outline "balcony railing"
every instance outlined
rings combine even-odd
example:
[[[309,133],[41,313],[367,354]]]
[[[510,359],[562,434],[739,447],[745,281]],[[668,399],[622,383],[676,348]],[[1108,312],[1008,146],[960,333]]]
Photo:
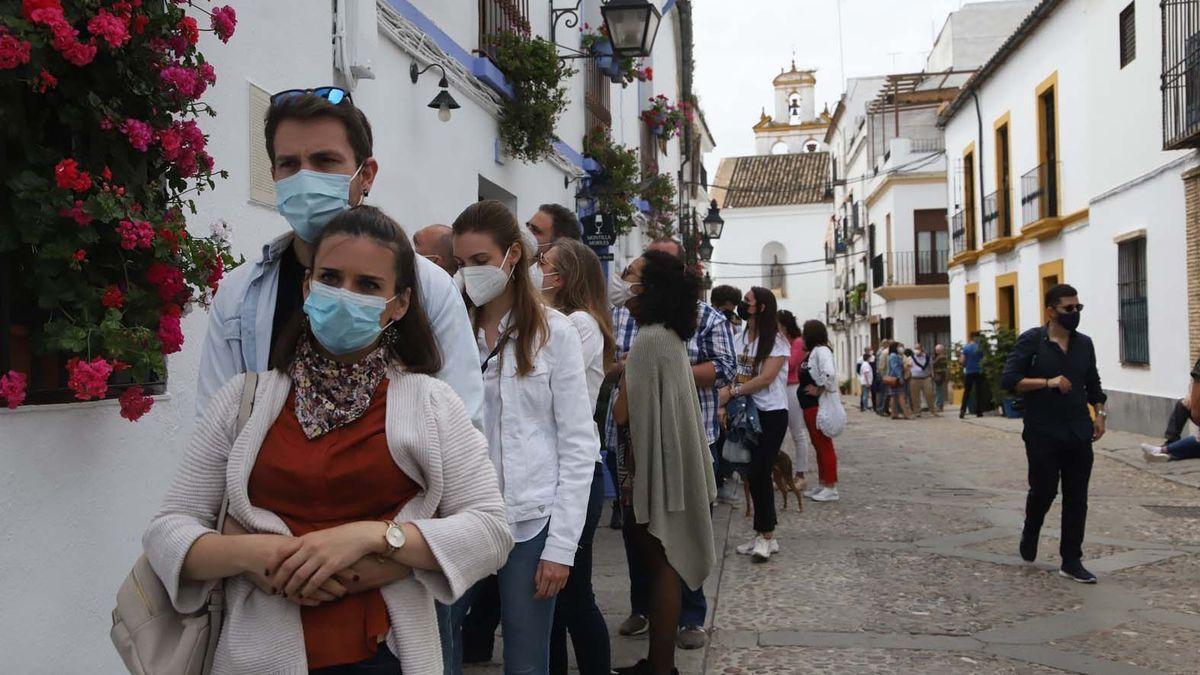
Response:
[[[983,201],[982,229],[983,235],[983,241],[985,244],[1003,235],[1000,231],[999,222],[999,201],[998,192],[993,192],[986,196]]]
[[[490,57],[493,56],[492,36],[502,33],[513,33],[529,36],[531,29],[529,15],[529,0],[479,0],[478,8],[479,24],[479,50]]]
[[[944,137],[937,137],[935,138],[927,138],[911,139],[911,153],[931,153],[942,152],[945,148]]]
[[[1200,3],[1195,0],[1161,0],[1162,34],[1162,54],[1161,81],[1163,116],[1163,146],[1165,150],[1190,148],[1200,146]]]
[[[931,285],[948,284],[948,274],[949,250],[945,249],[931,250],[891,252],[876,256],[872,261],[872,280],[876,289],[892,286]]]
[[[1021,197],[1022,219],[1023,224],[1027,225],[1041,219],[1058,215],[1057,198],[1057,175],[1051,175],[1047,164],[1042,164],[1029,171],[1021,177]]]
[[[585,90],[586,127],[589,131],[599,126],[610,127],[612,120],[610,106],[610,89],[611,81],[600,70],[596,63],[596,59],[586,59]],[[706,183],[706,178],[702,182]]]
[[[956,256],[970,249],[965,224],[965,211],[961,209],[949,217],[953,251]]]

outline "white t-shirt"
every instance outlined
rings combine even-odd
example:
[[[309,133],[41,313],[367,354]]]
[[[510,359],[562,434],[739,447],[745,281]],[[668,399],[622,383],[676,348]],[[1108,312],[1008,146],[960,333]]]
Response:
[[[596,319],[590,313],[580,310],[567,316],[580,334],[586,377],[592,410],[595,411],[599,391],[604,377],[603,360],[604,338]]]
[[[781,334],[778,333],[769,357],[784,357],[785,361],[775,379],[769,386],[750,395],[755,407],[763,411],[787,410],[788,406],[787,399],[787,374],[788,370],[786,359],[790,357],[791,352],[790,347]],[[758,340],[747,343],[747,335],[745,331],[734,336],[734,351],[737,358],[737,373],[739,381],[745,381],[755,376],[754,361],[758,346]]]

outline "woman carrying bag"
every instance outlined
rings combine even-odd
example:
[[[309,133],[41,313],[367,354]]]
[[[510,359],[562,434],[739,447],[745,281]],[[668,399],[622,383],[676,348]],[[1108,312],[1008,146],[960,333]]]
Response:
[[[734,348],[738,361],[737,379],[729,389],[730,398],[748,396],[757,410],[762,432],[752,453],[748,481],[754,508],[755,539],[736,548],[739,554],[751,554],[755,562],[765,562],[780,549],[773,533],[777,522],[772,474],[776,458],[788,428],[787,377],[787,362],[791,353],[791,346],[780,330],[775,297],[770,290],[754,286],[744,297],[750,318],[746,322],[744,331],[735,338]]]
[[[803,327],[803,338],[810,350],[807,359],[801,368],[798,400],[804,413],[805,423],[816,452],[820,486],[808,496],[815,501],[837,501],[839,497],[837,486],[837,458],[831,434],[840,433],[840,428],[833,429],[822,423],[822,406],[828,417],[835,418],[840,407],[839,393],[834,355],[829,346],[827,329],[823,323],[817,320],[808,320]],[[845,412],[841,409],[841,426],[845,424]]]
[[[502,565],[512,545],[496,480],[488,462],[486,443],[449,387],[428,375],[440,369],[440,356],[417,295],[413,252],[402,229],[378,209],[358,206],[333,218],[315,243],[314,267],[305,280],[304,318],[280,334],[273,370],[259,375],[252,412],[242,432],[236,432],[244,375],[228,382],[208,405],[162,507],[143,537],[147,557],[179,613],[192,612],[204,605],[213,586],[224,581],[225,615],[212,673],[431,673],[442,668],[433,600],[449,602]],[[398,579],[378,589],[355,589],[355,566],[378,560],[399,567]],[[212,529],[226,495],[230,514],[249,534],[224,535]]]

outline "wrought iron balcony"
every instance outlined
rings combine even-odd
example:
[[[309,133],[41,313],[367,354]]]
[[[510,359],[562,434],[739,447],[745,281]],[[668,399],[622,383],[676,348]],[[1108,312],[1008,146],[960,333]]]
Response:
[[[478,0],[479,49],[490,58],[494,57],[493,36],[500,33],[512,33],[528,36],[531,30],[529,19],[529,0]]]
[[[983,203],[982,228],[983,238],[983,243],[986,244],[1001,236],[1004,236],[999,227],[1000,223],[999,202],[998,192],[992,192],[984,198]]]
[[[1050,166],[1042,163],[1021,177],[1021,197],[1022,219],[1023,224],[1027,225],[1041,219],[1058,215],[1057,201],[1055,193],[1056,189],[1056,175],[1052,175],[1048,168]]]
[[[960,209],[950,217],[950,229],[952,240],[953,254],[957,255],[973,248],[972,243],[968,238],[968,234],[965,227],[965,214],[964,210]]]
[[[945,249],[930,250],[893,252],[877,255],[872,261],[872,280],[876,289],[898,286],[919,286],[948,284],[948,272],[949,250]]]
[[[1162,47],[1161,85],[1163,113],[1163,149],[1167,150],[1200,147],[1200,3],[1196,0],[1161,0]]]

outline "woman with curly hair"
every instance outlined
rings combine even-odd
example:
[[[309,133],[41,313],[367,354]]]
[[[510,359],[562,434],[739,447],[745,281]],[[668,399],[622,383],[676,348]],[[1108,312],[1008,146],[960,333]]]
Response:
[[[613,415],[621,429],[618,471],[626,522],[638,557],[650,574],[649,657],[629,671],[641,675],[668,675],[675,672],[674,657],[681,600],[680,578],[692,589],[698,589],[716,564],[709,508],[716,495],[712,464],[686,345],[698,326],[697,303],[701,280],[676,256],[651,250],[633,262],[624,277],[635,293],[626,305],[639,328],[627,357]]]

